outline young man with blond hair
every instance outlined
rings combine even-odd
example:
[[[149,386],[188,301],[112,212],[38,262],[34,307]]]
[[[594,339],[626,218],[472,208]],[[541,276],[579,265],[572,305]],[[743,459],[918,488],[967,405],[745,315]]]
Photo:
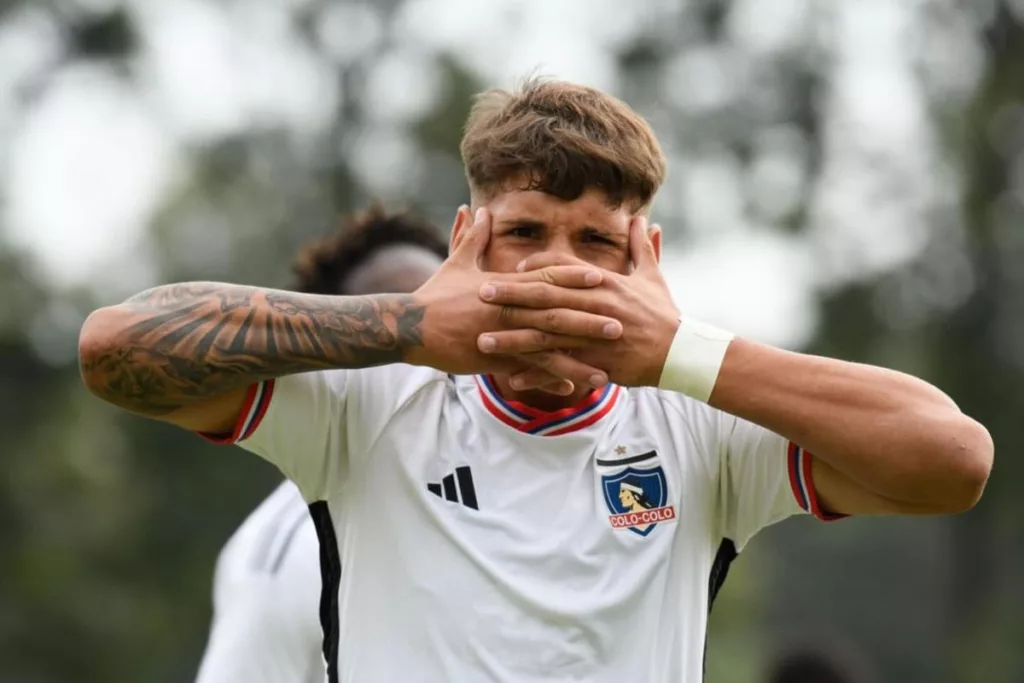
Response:
[[[126,409],[235,442],[274,463],[296,484],[313,511],[325,555],[327,657],[329,681],[700,681],[707,612],[730,560],[759,529],[793,514],[949,513],[970,508],[980,497],[994,457],[990,435],[937,388],[902,373],[766,347],[680,316],[657,266],[662,234],[646,215],[664,176],[665,161],[650,127],[623,103],[607,94],[573,84],[534,80],[515,91],[482,94],[469,116],[462,148],[473,203],[455,214],[451,254],[434,277],[411,295],[324,297],[218,283],[186,283],[157,288],[92,314],[81,331],[80,352],[84,381],[95,394]]]

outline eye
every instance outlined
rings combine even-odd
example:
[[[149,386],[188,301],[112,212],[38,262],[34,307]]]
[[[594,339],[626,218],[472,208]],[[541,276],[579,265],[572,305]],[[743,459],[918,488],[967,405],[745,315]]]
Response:
[[[522,225],[511,228],[506,234],[513,237],[528,239],[530,238],[534,238],[538,235],[539,229],[535,226]]]
[[[589,243],[611,246],[618,246],[617,242],[607,237],[594,233],[588,233],[583,235],[583,241]]]

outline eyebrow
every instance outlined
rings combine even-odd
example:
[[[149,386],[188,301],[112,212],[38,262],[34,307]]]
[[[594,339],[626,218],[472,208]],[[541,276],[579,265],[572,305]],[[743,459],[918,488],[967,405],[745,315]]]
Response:
[[[513,218],[500,220],[499,224],[506,227],[514,227],[540,229],[546,229],[549,225],[545,222],[540,220],[529,218]],[[599,236],[614,241],[627,241],[628,233],[624,234],[604,228],[591,225],[583,225],[581,231],[589,234]]]
[[[590,226],[584,226],[583,231],[589,234],[603,238],[616,243],[623,244],[628,243],[628,233],[623,233],[602,228]]]
[[[542,229],[547,227],[547,223],[535,219],[523,218],[513,218],[511,219],[504,219],[499,221],[500,225],[511,227],[538,228]]]

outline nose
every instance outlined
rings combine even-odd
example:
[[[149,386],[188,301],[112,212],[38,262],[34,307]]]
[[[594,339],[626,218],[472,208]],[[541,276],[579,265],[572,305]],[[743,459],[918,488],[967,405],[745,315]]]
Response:
[[[559,231],[551,237],[546,245],[545,251],[554,254],[561,256],[577,256],[573,247],[572,241],[566,231]]]

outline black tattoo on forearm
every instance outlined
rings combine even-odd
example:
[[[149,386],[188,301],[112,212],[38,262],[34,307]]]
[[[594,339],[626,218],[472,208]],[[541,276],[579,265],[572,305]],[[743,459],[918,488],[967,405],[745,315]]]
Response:
[[[129,319],[112,348],[82,358],[82,371],[93,391],[114,404],[151,416],[165,415],[185,405],[258,380],[325,368],[362,368],[402,361],[404,349],[422,345],[421,325],[425,310],[408,295],[387,295],[360,297],[330,297],[231,285],[199,282],[158,287],[129,298],[122,306]]]

